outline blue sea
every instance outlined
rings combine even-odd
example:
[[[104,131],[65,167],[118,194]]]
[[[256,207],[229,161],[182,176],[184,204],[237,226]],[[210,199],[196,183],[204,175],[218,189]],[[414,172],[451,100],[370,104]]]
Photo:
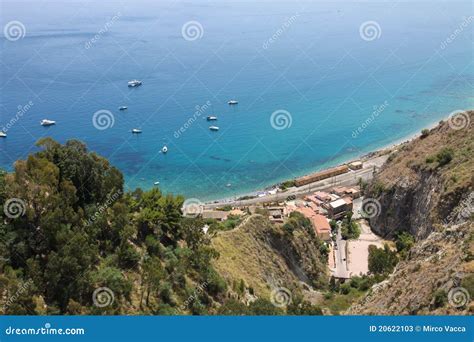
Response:
[[[163,191],[206,200],[236,196],[354,158],[418,132],[456,110],[472,108],[474,103],[473,10],[471,1],[369,1],[365,2],[277,1],[40,1],[1,1],[0,128],[9,136],[0,139],[0,167],[12,171],[14,162],[37,150],[34,143],[46,135],[62,142],[76,138],[86,143],[89,149],[107,158],[125,174],[127,189],[153,187],[158,180]],[[43,118],[58,121],[55,126],[43,127],[39,124]],[[127,81],[141,79],[143,86],[129,89]],[[217,115],[218,121],[206,122],[207,115]],[[132,127],[141,129],[143,134],[131,134]],[[238,105],[228,106],[229,99],[239,100]],[[219,126],[219,131],[209,131],[209,125]],[[168,146],[168,154],[160,153],[163,145]],[[118,106],[128,106],[128,110],[119,111]]]

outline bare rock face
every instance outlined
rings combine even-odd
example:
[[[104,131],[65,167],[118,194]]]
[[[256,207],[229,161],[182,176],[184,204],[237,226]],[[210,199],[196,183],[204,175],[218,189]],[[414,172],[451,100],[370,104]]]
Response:
[[[365,200],[369,199],[378,206],[376,212],[369,220],[372,230],[385,238],[394,238],[400,232],[405,231],[411,233],[416,239],[416,244],[409,252],[405,260],[400,261],[391,275],[383,282],[375,285],[368,294],[348,310],[346,314],[376,314],[380,315],[413,314],[464,314],[474,311],[471,300],[474,295],[474,247],[472,241],[474,229],[474,193],[473,188],[474,172],[474,111],[462,112],[465,125],[460,127],[451,119],[426,132],[420,137],[403,145],[389,157],[387,162],[366,189]],[[453,302],[453,289],[463,288],[460,298],[465,300],[464,305],[460,306]]]
[[[425,239],[434,229],[434,224],[441,224],[461,222],[466,217],[460,217],[461,212],[466,210],[461,206],[468,207],[474,205],[473,185],[474,155],[474,111],[464,112],[467,122],[466,126],[460,129],[454,129],[452,122],[442,122],[426,135],[404,145],[390,156],[387,162],[366,190],[365,196],[376,200],[379,206],[377,215],[370,218],[371,228],[378,234],[387,238],[392,238],[400,231],[408,231],[418,239]],[[458,213],[454,213],[455,210],[462,210]]]

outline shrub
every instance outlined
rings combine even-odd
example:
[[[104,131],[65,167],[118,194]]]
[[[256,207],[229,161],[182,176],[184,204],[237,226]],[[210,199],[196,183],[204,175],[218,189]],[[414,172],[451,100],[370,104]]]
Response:
[[[436,156],[436,160],[438,163],[440,167],[441,167],[447,164],[451,161],[453,157],[453,153],[452,149],[448,148],[443,148]]]
[[[426,138],[429,134],[429,129],[422,129],[421,133],[421,137],[422,139]]]
[[[441,307],[445,305],[447,301],[447,295],[445,291],[441,289],[440,289],[436,291],[434,295],[434,307],[437,308]]]

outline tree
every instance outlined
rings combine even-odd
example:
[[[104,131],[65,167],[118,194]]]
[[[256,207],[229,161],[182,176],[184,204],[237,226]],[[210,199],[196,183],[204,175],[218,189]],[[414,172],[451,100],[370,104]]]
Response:
[[[374,245],[369,245],[369,256],[368,263],[369,271],[374,274],[387,274],[392,272],[394,268],[398,261],[398,259],[395,252],[390,250],[390,248],[386,243],[383,248],[378,248]]]

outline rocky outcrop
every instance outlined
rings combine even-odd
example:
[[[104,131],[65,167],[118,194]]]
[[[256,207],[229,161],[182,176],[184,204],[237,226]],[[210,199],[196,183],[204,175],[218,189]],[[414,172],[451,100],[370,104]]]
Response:
[[[474,112],[465,112],[467,125],[460,129],[455,129],[450,121],[442,122],[423,136],[402,146],[390,156],[387,162],[368,187],[365,194],[366,198],[372,199],[375,207],[375,215],[371,215],[370,224],[373,231],[386,238],[392,238],[400,231],[408,231],[418,239],[425,239],[433,231],[436,224],[461,222],[463,218],[453,212],[460,204],[472,202],[474,159],[474,136],[473,125],[469,123],[474,121]],[[451,159],[446,163],[437,156],[445,150]]]
[[[457,119],[452,118],[404,145],[392,153],[387,162],[366,189],[365,201],[371,208],[365,210],[370,217],[371,229],[385,238],[393,238],[401,231],[407,231],[416,237],[416,243],[387,279],[373,287],[366,296],[353,305],[346,313],[353,314],[399,315],[404,314],[465,314],[473,312],[474,284],[474,247],[473,243],[474,221],[474,194],[473,190],[474,150],[474,134],[471,122],[474,122],[474,111],[461,113],[464,119],[464,126],[459,126]]]

